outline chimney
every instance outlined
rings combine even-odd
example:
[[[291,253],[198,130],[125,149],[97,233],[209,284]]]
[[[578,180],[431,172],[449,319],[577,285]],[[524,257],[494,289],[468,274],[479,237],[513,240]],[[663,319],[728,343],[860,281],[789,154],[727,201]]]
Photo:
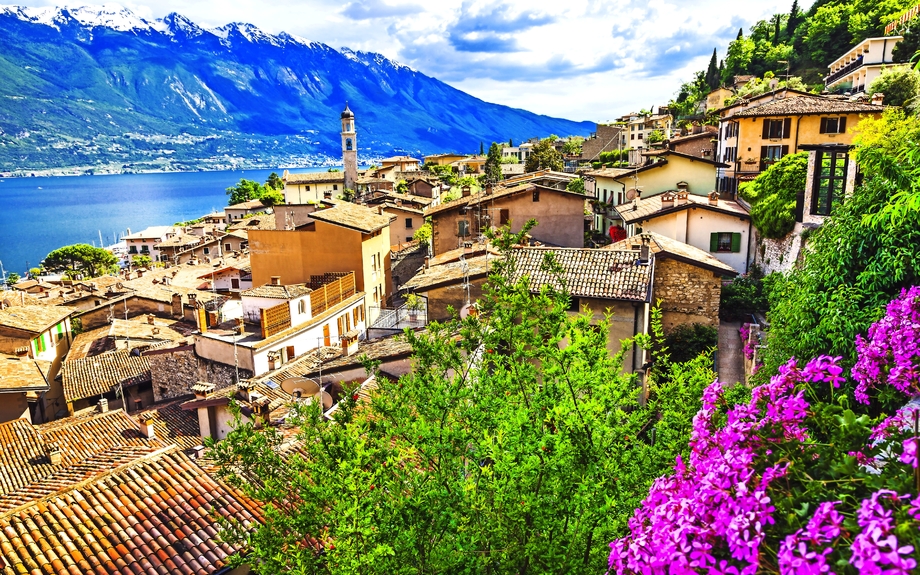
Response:
[[[384,207],[381,205],[380,204],[377,208],[378,214],[381,215],[384,213]]]
[[[489,184],[488,182],[485,188],[485,194],[487,195],[491,195],[493,190],[493,184],[490,182]]]
[[[136,271],[137,277],[139,278],[143,277],[144,270],[140,269],[139,269],[137,270]]]
[[[662,209],[669,208],[673,207],[674,205],[676,193],[672,191],[669,191],[664,193],[661,197],[661,205]]]
[[[51,464],[54,465],[62,465],[62,452],[60,447],[56,444],[50,444],[48,448],[47,454]]]
[[[171,303],[171,311],[173,317],[182,317],[184,314],[183,304],[182,301],[181,294],[177,293],[173,293]]]
[[[677,193],[676,198],[676,205],[681,206],[679,205],[684,205],[688,203],[688,193],[686,190],[682,190]]]
[[[257,397],[253,392],[255,384],[249,380],[242,380],[236,384],[239,392],[238,396],[244,401],[248,403],[254,401]]]
[[[189,307],[196,308],[198,307],[197,300],[197,294],[193,293],[189,293],[188,296],[189,303]]]
[[[642,234],[642,243],[640,247],[639,254],[639,264],[645,264],[649,263],[650,257],[650,237],[646,234]]]
[[[710,206],[711,205],[718,205],[718,203],[720,195],[717,191],[712,191],[708,196]]]
[[[271,276],[270,284],[274,286],[280,286],[281,284],[281,277],[279,276]]]
[[[358,349],[358,341],[356,337],[344,337],[344,335],[341,339],[342,352],[342,356],[346,357],[354,355]]]
[[[98,405],[98,409],[100,413],[106,413],[109,411],[108,400],[104,397],[99,400]]]
[[[471,195],[471,190],[470,186],[466,185],[464,185],[461,190],[462,196],[463,197],[467,197]]]
[[[429,260],[430,260],[429,256],[425,256],[424,261],[424,269],[428,269],[430,265]]]
[[[139,430],[142,436],[148,439],[152,439],[156,438],[153,413],[151,412],[144,412],[139,417]]]
[[[160,331],[159,327],[153,327],[152,330],[151,329],[153,335],[157,335],[161,332]]]
[[[871,100],[871,104],[879,106],[883,105],[883,103],[885,95],[882,93],[874,93],[872,96]]]
[[[244,321],[243,317],[240,317],[236,319],[236,331],[237,335],[242,335],[245,329],[244,326]]]
[[[201,399],[205,399],[209,393],[213,392],[216,387],[213,383],[198,381],[191,388],[195,394],[195,398],[199,400]]]
[[[23,346],[15,349],[15,355],[21,360],[26,362],[29,358],[29,346]]]
[[[154,316],[151,314],[150,313],[147,317],[147,323],[150,325],[154,325]]]

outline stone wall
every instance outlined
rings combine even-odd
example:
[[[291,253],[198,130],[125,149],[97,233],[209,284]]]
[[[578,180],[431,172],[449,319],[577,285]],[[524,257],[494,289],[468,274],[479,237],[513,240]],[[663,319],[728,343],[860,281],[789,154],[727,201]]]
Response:
[[[618,148],[622,127],[617,126],[597,124],[596,137],[585,140],[582,145],[582,151],[581,158],[587,160],[596,160],[601,152],[610,151],[616,151]]]
[[[154,350],[145,354],[150,364],[154,400],[158,402],[190,394],[192,385],[199,381],[213,383],[219,388],[230,384],[235,380],[236,370],[233,366],[215,362],[195,355],[194,346],[189,345],[165,350]],[[252,377],[252,372],[240,368],[239,373],[240,380]]]
[[[721,277],[708,270],[670,258],[658,258],[655,262],[655,269],[653,303],[660,301],[663,329],[667,332],[681,324],[700,323],[718,328],[719,322],[718,316],[721,291]]]
[[[796,224],[792,232],[779,239],[764,238],[757,232],[757,243],[755,261],[762,269],[764,274],[775,272],[785,272],[791,270],[802,255],[802,250],[804,243],[802,236],[802,224]]]
[[[424,264],[425,258],[428,254],[428,249],[426,245],[425,247],[417,247],[396,252],[391,252],[391,272],[394,286],[394,290],[398,290],[400,286],[416,275],[418,271]],[[401,296],[397,292],[394,302],[394,307],[398,307],[401,302]]]

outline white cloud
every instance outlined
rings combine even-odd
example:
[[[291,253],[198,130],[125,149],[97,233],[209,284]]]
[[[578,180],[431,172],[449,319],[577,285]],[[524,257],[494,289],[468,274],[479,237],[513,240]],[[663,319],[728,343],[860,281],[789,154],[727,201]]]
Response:
[[[721,55],[738,30],[777,12],[788,12],[791,0],[764,0],[755,3],[730,0],[585,0],[512,2],[508,0],[442,0],[434,4],[413,0],[276,0],[270,3],[252,0],[159,0],[155,3],[133,1],[122,4],[144,18],[161,18],[174,10],[203,26],[216,27],[234,21],[249,22],[269,33],[286,32],[331,45],[381,53],[485,100],[545,114],[580,120],[605,121],[633,110],[667,102],[695,70],[704,68],[715,46]],[[34,6],[61,4],[53,1],[27,0],[24,4]]]

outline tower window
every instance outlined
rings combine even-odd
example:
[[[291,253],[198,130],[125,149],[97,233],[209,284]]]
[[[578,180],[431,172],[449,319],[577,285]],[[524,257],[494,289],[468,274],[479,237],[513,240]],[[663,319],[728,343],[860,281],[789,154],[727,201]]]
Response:
[[[353,148],[353,143],[351,138],[347,138],[346,141],[346,149],[347,151],[351,151]]]

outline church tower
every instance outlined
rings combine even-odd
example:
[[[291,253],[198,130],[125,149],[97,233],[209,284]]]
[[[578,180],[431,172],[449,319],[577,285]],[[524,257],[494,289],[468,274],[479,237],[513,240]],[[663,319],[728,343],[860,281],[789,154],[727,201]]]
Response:
[[[355,123],[355,116],[346,103],[346,109],[341,113],[342,130],[341,134],[342,138],[342,148],[344,168],[344,188],[352,190],[356,190],[357,169],[357,149]]]

